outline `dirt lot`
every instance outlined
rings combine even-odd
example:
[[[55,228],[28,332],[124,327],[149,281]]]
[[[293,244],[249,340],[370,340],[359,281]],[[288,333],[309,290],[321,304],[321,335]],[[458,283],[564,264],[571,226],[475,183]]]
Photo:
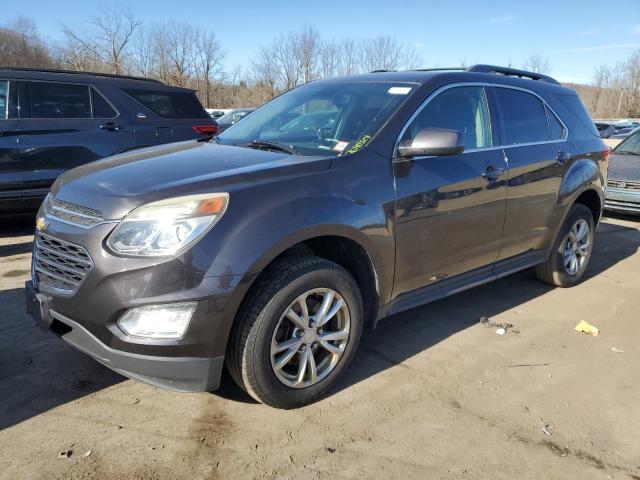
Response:
[[[284,478],[291,479],[342,478],[519,478],[640,479],[640,222],[623,217],[605,220],[598,229],[596,249],[587,281],[573,290],[549,289],[524,272],[389,319],[365,337],[356,362],[339,388],[328,399],[296,411],[279,411],[254,403],[226,378],[222,390],[214,394],[180,394],[159,390],[121,377],[35,327],[24,313],[23,284],[29,273],[31,219],[11,219],[0,230],[0,479]],[[504,337],[477,321],[484,315],[494,322],[514,324]],[[572,331],[580,319],[600,327],[598,338]],[[59,451],[73,450],[69,458],[57,459]]]

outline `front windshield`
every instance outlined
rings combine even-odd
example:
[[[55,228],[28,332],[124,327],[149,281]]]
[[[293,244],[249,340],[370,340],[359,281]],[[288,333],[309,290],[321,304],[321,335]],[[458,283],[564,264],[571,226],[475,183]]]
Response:
[[[237,123],[218,136],[219,143],[238,145],[247,145],[253,142],[272,142],[287,146],[303,155],[335,155],[353,153],[366,144],[393,113],[415,86],[407,83],[367,82],[329,83],[318,82],[299,87],[278,97],[257,110],[241,122]]]
[[[617,146],[614,151],[616,153],[627,153],[631,154],[640,155],[640,130],[637,130],[633,133]]]

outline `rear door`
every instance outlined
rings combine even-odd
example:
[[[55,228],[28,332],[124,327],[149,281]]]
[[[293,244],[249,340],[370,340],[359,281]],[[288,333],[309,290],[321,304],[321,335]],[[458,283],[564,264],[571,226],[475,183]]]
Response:
[[[23,195],[26,208],[37,207],[55,179],[68,169],[126,150],[134,145],[132,124],[126,115],[121,115],[95,87],[87,84],[40,81],[22,81],[20,85],[20,118],[18,124],[18,150],[23,186]]]
[[[22,209],[22,185],[19,162],[17,156],[17,137],[16,133],[17,121],[17,97],[16,82],[8,79],[0,79],[0,211],[14,211]]]
[[[205,111],[193,91],[178,89],[124,89],[125,93],[131,97],[140,107],[139,111],[134,115],[135,127],[135,140],[137,145],[142,147],[197,138],[214,133],[215,122]]]
[[[501,136],[505,156],[509,165],[508,178],[508,198],[502,246],[498,258],[502,260],[527,252],[544,250],[553,234],[551,230],[558,223],[553,220],[559,190],[568,162],[572,155],[572,146],[567,140],[567,130],[559,118],[540,97],[531,92],[511,87],[497,87],[493,88],[501,119]]]

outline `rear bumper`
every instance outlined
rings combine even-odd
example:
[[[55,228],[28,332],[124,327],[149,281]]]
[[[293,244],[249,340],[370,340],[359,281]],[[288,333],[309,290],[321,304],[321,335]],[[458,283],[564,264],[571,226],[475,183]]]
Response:
[[[616,211],[628,213],[640,214],[640,191],[611,187],[607,187],[604,209],[608,210]]]
[[[168,357],[144,355],[114,349],[104,344],[83,326],[71,319],[50,309],[48,303],[48,297],[36,291],[31,282],[26,282],[27,310],[41,328],[59,336],[66,342],[113,370],[123,375],[158,387],[185,392],[211,391],[218,388],[224,362],[224,356],[210,358],[202,357]]]

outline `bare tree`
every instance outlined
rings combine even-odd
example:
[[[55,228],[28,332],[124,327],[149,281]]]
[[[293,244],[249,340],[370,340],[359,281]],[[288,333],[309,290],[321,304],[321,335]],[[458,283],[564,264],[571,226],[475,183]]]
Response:
[[[133,14],[131,10],[124,10],[120,8],[103,6],[99,9],[99,15],[91,17],[87,23],[89,30],[77,30],[65,25],[62,27],[63,33],[67,40],[68,47],[80,47],[80,50],[93,55],[112,73],[121,74],[125,72],[129,44],[136,30],[140,24]],[[68,51],[67,55],[73,55],[75,52]]]
[[[551,69],[549,59],[545,58],[538,54],[533,54],[535,55],[531,55],[523,61],[522,68],[529,71],[536,73],[550,73]]]
[[[0,27],[0,64],[8,66],[25,67],[51,67],[55,64],[48,48],[38,34],[35,23],[31,19],[24,17],[19,17]]]
[[[156,66],[155,61],[156,47],[155,42],[156,38],[153,29],[147,26],[141,26],[137,31],[131,42],[131,47],[130,51],[132,60],[135,67],[136,73],[144,77],[151,77],[154,75]]]
[[[317,78],[319,74],[320,55],[322,50],[322,44],[318,30],[314,26],[306,25],[298,32],[293,34],[290,38],[291,43],[290,47],[300,71],[301,82],[306,83]]]
[[[602,64],[596,71],[594,77],[594,89],[593,93],[591,97],[590,107],[592,112],[595,113],[599,111],[599,106],[600,100],[605,90],[609,86],[611,78],[611,73],[608,67]]]
[[[211,93],[212,84],[214,77],[222,75],[222,61],[224,56],[220,46],[213,32],[205,31],[200,30],[196,35],[197,36],[196,51],[196,73],[198,77],[201,77],[204,84],[204,102],[207,107],[211,106],[212,102]]]

